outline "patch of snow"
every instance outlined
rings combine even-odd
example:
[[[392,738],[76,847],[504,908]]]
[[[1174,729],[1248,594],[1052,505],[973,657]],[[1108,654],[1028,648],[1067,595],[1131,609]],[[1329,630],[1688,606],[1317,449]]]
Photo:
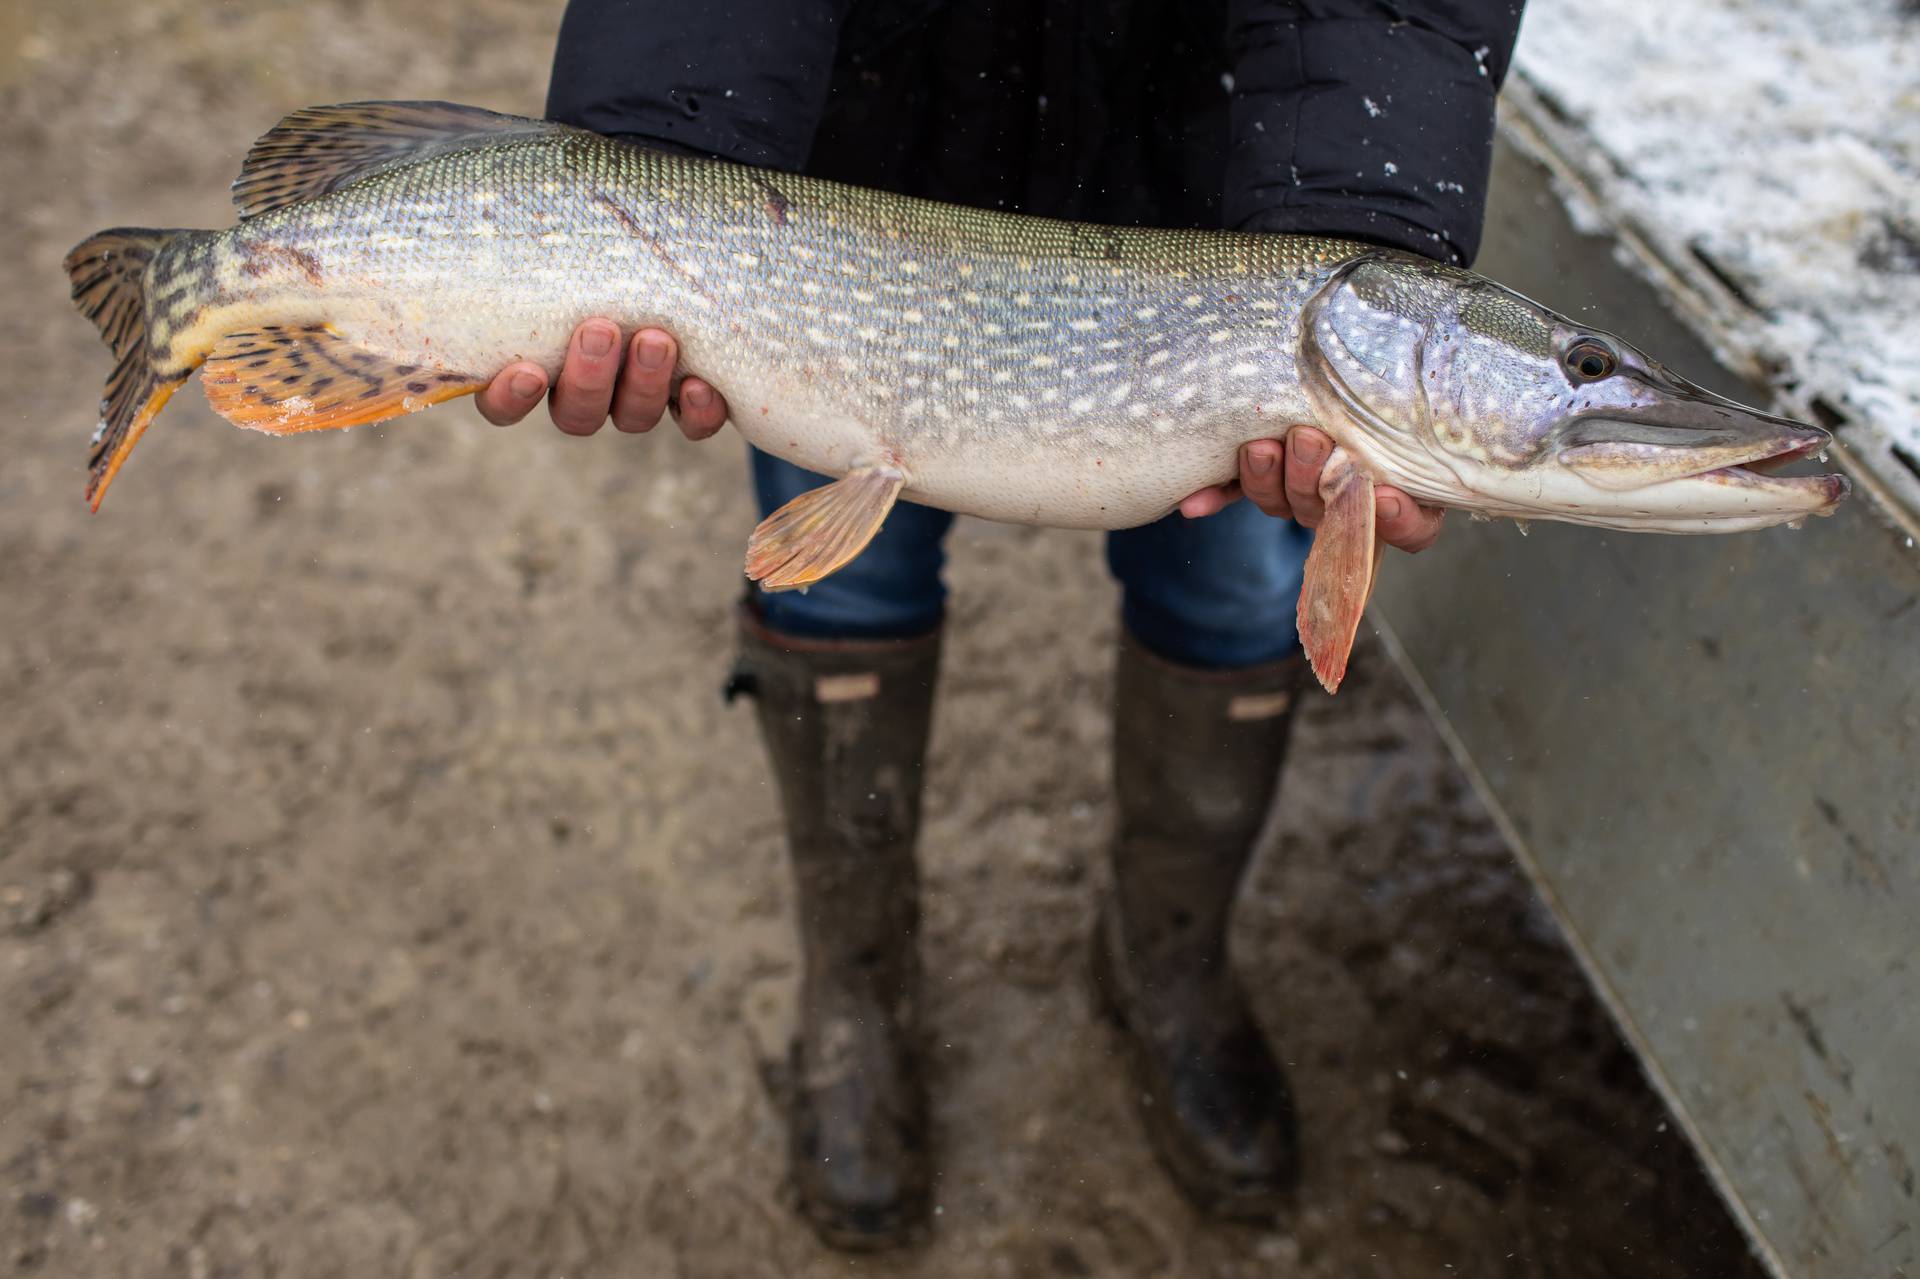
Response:
[[[1806,393],[1843,405],[1850,417],[1876,424],[1904,447],[1920,454],[1920,363],[1910,352],[1920,328],[1920,15],[1908,0],[1612,0],[1597,9],[1589,0],[1531,0],[1514,60],[1520,75],[1581,128],[1605,159],[1590,174],[1606,203],[1700,255],[1759,311],[1754,353],[1783,365]]]

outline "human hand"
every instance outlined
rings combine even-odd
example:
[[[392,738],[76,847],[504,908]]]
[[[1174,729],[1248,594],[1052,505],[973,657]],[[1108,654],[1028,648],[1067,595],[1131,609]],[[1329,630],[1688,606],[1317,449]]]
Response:
[[[1317,527],[1325,512],[1318,488],[1321,472],[1334,447],[1331,438],[1314,427],[1293,427],[1284,438],[1255,441],[1240,448],[1240,479],[1192,493],[1178,508],[1189,519],[1214,514],[1244,495],[1270,516],[1293,519],[1307,528]],[[1421,505],[1397,487],[1376,485],[1376,531],[1381,540],[1404,551],[1416,553],[1431,546],[1440,535],[1445,509]]]
[[[621,350],[619,328],[607,319],[591,319],[578,326],[571,338],[561,373],[554,387],[548,411],[556,427],[569,435],[590,436],[610,417],[621,432],[643,433],[652,429],[673,400],[674,415],[681,432],[691,440],[705,439],[718,431],[727,419],[728,406],[716,390],[698,377],[686,376],[675,391],[672,379],[679,353],[673,336],[659,329],[643,329]],[[548,376],[540,365],[521,360],[502,370],[475,398],[481,415],[497,426],[511,425],[525,417],[548,391]]]

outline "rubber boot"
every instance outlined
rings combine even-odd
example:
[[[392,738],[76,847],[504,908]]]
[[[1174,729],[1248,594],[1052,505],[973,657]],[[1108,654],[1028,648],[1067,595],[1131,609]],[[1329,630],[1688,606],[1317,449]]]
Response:
[[[1111,889],[1103,900],[1093,946],[1096,992],[1121,1032],[1145,1127],[1155,1152],[1183,1193],[1200,1208],[1227,1218],[1271,1216],[1297,1177],[1296,1127],[1288,1083],[1230,968],[1226,936],[1233,903],[1277,788],[1305,663],[1300,656],[1252,670],[1208,671],[1166,662],[1123,633],[1116,674],[1114,784],[1117,806]]]
[[[797,1033],[791,1048],[790,1175],[800,1211],[827,1245],[868,1251],[911,1243],[924,1231],[929,1201],[929,1123],[919,1041],[918,878],[914,850],[939,648],[938,632],[906,641],[811,641],[772,632],[745,606],[740,617],[741,664],[728,691],[752,693],[787,824],[803,968]]]

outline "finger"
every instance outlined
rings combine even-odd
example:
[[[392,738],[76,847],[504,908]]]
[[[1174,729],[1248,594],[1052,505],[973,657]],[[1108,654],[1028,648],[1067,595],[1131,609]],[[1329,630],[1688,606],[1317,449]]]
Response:
[[[656,426],[666,407],[677,350],[674,339],[663,330],[649,329],[637,333],[629,347],[627,358],[619,376],[612,405],[613,422],[618,430],[629,433],[644,433]]]
[[[1424,506],[1397,489],[1389,486],[1380,486],[1376,492],[1376,531],[1382,540],[1404,552],[1417,553],[1431,547],[1440,535],[1445,513],[1443,508]]]
[[[1281,440],[1258,440],[1243,446],[1240,452],[1240,482],[1246,496],[1271,517],[1291,518],[1292,509],[1285,487],[1285,446]]]
[[[620,334],[610,321],[597,319],[585,322],[572,334],[563,369],[554,387],[550,409],[552,420],[561,431],[575,436],[589,436],[598,430],[608,416],[620,362]]]
[[[716,433],[725,424],[728,414],[728,407],[723,397],[705,381],[689,375],[682,383],[678,393],[677,422],[682,433],[690,440],[702,440]]]
[[[1241,495],[1241,486],[1236,480],[1222,485],[1212,486],[1190,495],[1179,504],[1178,509],[1183,516],[1189,519],[1203,518],[1219,512],[1239,499]]]
[[[1317,527],[1324,514],[1324,504],[1319,494],[1318,487],[1321,472],[1332,449],[1332,441],[1323,433],[1311,427],[1295,427],[1287,436],[1286,449],[1287,455],[1284,487],[1294,520],[1306,527]]]
[[[547,374],[537,365],[523,361],[509,366],[498,374],[491,383],[476,395],[476,404],[481,415],[496,426],[506,426],[519,422],[537,405],[547,389]]]

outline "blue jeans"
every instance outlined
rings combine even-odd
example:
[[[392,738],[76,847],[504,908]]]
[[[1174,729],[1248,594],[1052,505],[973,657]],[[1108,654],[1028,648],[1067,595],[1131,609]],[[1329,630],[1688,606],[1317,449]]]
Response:
[[[1193,521],[1175,513],[1146,526],[1109,533],[1107,547],[1108,566],[1123,589],[1123,620],[1137,639],[1160,656],[1190,666],[1225,669],[1258,665],[1286,657],[1298,648],[1294,614],[1312,534],[1294,523],[1270,517],[1243,500],[1213,516]],[[805,592],[755,593],[763,618],[776,631],[811,638],[903,638],[924,633],[940,623],[944,609],[944,538],[954,519],[950,513],[904,501],[896,504],[879,533],[857,559]],[[753,478],[762,515],[830,480],[758,450],[751,450]]]

